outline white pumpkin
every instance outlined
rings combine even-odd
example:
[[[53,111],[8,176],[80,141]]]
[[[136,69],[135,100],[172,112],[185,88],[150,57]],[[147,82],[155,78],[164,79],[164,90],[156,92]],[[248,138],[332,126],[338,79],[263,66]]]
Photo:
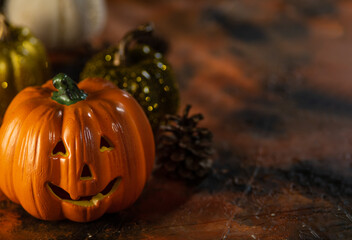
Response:
[[[106,8],[104,0],[8,0],[5,8],[5,12],[9,21],[14,25],[25,26],[29,28],[35,36],[42,40],[43,43],[49,48],[68,48],[73,47],[82,42],[88,40],[102,30],[105,24],[106,18]]]

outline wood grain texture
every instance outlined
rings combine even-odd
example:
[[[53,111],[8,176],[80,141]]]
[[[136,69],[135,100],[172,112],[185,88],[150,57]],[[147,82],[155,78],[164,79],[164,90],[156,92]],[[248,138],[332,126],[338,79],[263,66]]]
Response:
[[[98,49],[107,41],[116,42],[127,31],[144,22],[154,21],[159,35],[166,37],[170,45],[169,59],[175,69],[180,85],[183,105],[190,103],[194,113],[203,112],[205,119],[202,124],[214,132],[214,144],[217,151],[212,173],[197,186],[167,179],[155,173],[137,202],[132,207],[117,214],[107,215],[92,223],[79,224],[66,221],[46,222],[34,219],[18,206],[5,200],[0,202],[0,239],[148,239],[152,240],[177,239],[241,239],[291,239],[296,240],[319,239],[352,239],[352,97],[351,93],[352,33],[352,4],[347,0],[327,0],[315,1],[295,0],[201,1],[110,0],[108,25],[100,37],[91,42]],[[54,70],[66,70],[78,74],[83,63],[78,60],[77,64],[58,64]]]

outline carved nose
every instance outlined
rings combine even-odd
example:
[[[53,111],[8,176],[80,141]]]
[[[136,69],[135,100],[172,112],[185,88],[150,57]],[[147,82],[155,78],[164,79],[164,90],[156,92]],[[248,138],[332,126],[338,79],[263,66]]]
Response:
[[[80,175],[80,180],[89,180],[93,178],[93,176],[89,167],[87,164],[85,164],[82,170],[81,177]]]

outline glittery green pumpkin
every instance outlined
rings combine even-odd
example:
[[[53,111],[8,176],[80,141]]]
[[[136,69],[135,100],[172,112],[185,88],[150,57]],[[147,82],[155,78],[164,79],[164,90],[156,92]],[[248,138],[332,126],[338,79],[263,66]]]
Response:
[[[179,106],[179,95],[178,86],[171,67],[167,62],[162,53],[155,50],[148,44],[140,44],[136,40],[141,37],[152,34],[153,28],[149,23],[140,27],[126,34],[116,47],[112,47],[101,52],[88,61],[81,75],[81,79],[92,77],[102,77],[115,83],[120,88],[130,93],[137,100],[144,110],[154,130],[156,130],[163,118],[167,114],[175,114]]]

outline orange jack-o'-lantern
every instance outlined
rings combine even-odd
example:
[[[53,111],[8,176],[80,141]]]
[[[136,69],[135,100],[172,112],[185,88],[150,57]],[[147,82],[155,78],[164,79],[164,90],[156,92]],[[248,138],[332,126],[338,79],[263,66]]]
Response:
[[[6,113],[0,132],[0,188],[13,201],[22,205],[25,210],[35,217],[46,220],[57,220],[66,218],[74,221],[83,222],[90,221],[98,218],[106,212],[115,212],[123,209],[134,203],[141,193],[153,166],[154,160],[154,143],[152,131],[147,118],[139,105],[132,97],[109,82],[98,78],[85,79],[77,85],[64,74],[59,74],[53,80],[48,82],[41,87],[29,87],[19,93],[11,103]]]

